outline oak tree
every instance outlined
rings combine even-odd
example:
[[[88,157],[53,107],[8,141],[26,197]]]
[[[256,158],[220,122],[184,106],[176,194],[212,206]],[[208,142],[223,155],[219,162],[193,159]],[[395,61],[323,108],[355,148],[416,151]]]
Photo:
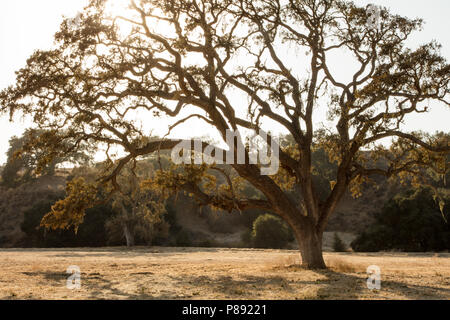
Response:
[[[86,164],[91,160],[91,156],[87,150],[78,146],[73,148],[69,145],[66,145],[67,152],[58,156],[53,157],[48,153],[48,149],[40,145],[39,140],[46,135],[53,136],[52,132],[48,132],[43,130],[26,129],[23,135],[20,137],[13,136],[9,142],[10,146],[7,152],[7,160],[4,168],[1,173],[2,180],[1,184],[7,187],[16,187],[21,184],[25,183],[39,175],[54,175],[58,165],[66,162],[74,164]]]
[[[225,140],[227,130],[267,130],[274,122],[293,139],[291,143],[282,145],[279,156],[281,169],[273,176],[261,175],[259,164],[231,164],[232,171],[213,165],[188,165],[160,171],[146,183],[147,187],[167,191],[186,191],[203,204],[227,210],[261,209],[279,216],[290,225],[299,244],[303,265],[308,268],[325,268],[322,252],[322,236],[329,218],[348,189],[357,195],[365,181],[374,175],[417,179],[427,166],[441,173],[449,168],[445,155],[450,151],[448,136],[404,131],[401,123],[410,114],[426,113],[430,100],[449,105],[450,66],[439,52],[439,45],[433,41],[412,50],[405,45],[411,34],[422,27],[421,19],[408,19],[381,8],[374,24],[373,7],[359,7],[347,0],[133,0],[121,14],[111,14],[108,1],[91,0],[75,24],[68,18],[55,36],[56,45],[52,50],[35,52],[17,74],[16,84],[0,93],[0,106],[12,114],[17,111],[32,116],[37,127],[53,132],[42,142],[53,157],[66,152],[64,142],[109,150],[119,146],[122,157],[108,160],[109,166],[96,185],[73,184],[68,190],[68,198],[52,211],[55,216],[75,222],[71,217],[81,216],[94,200],[92,195],[97,186],[107,184],[120,191],[117,176],[126,165],[142,156],[176,146],[181,141],[168,139],[152,140],[142,124],[151,125],[159,115],[173,119],[169,131],[194,118],[201,120]],[[319,198],[314,181],[311,156],[316,149],[321,147],[338,166],[328,195]],[[336,57],[345,57],[351,62],[344,78],[336,72]],[[318,111],[327,114],[334,127],[319,127],[313,120]],[[258,197],[244,197],[240,191],[247,182],[260,192]],[[225,184],[219,187],[210,169],[223,173]],[[389,165],[381,167],[374,165],[381,160]],[[379,143],[391,137],[391,145]]]

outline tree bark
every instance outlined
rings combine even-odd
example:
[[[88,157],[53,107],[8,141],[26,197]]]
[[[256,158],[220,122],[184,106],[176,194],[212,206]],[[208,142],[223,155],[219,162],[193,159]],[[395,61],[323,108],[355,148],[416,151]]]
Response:
[[[295,235],[298,242],[302,260],[302,267],[309,269],[327,269],[323,258],[322,245],[322,238],[323,234],[321,232],[317,232],[315,227],[313,223],[309,224],[296,224],[290,225],[293,229]]]
[[[125,223],[124,225],[124,234],[126,239],[127,247],[131,247],[134,246],[135,242],[134,241],[134,237],[129,230],[128,226]]]

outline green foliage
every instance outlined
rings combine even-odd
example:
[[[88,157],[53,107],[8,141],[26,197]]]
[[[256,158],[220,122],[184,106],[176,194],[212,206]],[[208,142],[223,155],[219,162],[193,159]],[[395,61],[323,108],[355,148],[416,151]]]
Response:
[[[347,251],[346,245],[345,244],[339,236],[337,232],[334,233],[333,246],[333,250],[336,252],[343,252]]]
[[[450,226],[443,218],[439,206],[433,198],[434,192],[428,188],[421,188],[416,190],[412,189],[391,199],[376,217],[375,223],[362,233],[352,242],[351,246],[355,251],[366,252],[373,252],[383,250],[399,250],[411,252],[436,251],[450,250]],[[448,222],[450,200],[448,196],[444,200],[443,214],[446,216]]]
[[[275,248],[273,249],[286,248],[289,242],[292,238],[291,232],[288,226],[279,218],[275,216],[269,214],[265,214],[260,216],[255,220],[253,225],[252,240],[253,245],[258,248]]]

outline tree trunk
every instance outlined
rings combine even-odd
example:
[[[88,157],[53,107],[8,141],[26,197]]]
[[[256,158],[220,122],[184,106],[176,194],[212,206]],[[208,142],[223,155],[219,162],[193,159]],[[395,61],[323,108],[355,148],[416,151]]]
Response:
[[[313,224],[304,224],[300,226],[299,224],[294,224],[296,225],[292,226],[294,232],[300,249],[302,261],[302,266],[308,269],[327,269],[323,258],[322,247],[322,233],[317,233]]]
[[[124,234],[126,239],[127,247],[131,247],[134,246],[134,237],[129,230],[128,226],[125,223],[124,225]]]

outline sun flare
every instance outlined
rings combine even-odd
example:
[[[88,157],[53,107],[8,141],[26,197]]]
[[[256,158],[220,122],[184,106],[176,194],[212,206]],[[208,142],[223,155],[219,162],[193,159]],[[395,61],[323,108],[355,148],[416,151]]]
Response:
[[[106,5],[105,8],[105,15],[113,17],[122,16],[126,15],[129,10],[129,5],[130,7],[131,1],[129,0],[109,0]]]

